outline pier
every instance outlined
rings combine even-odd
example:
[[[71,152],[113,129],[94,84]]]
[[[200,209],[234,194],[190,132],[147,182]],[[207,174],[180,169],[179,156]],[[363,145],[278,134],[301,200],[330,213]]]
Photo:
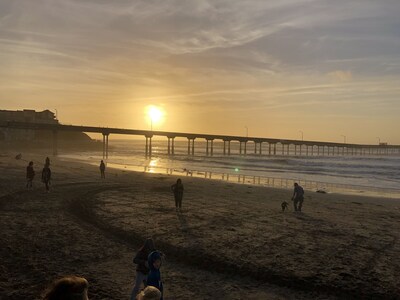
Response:
[[[152,156],[152,141],[153,137],[157,136],[166,138],[167,148],[167,155],[171,156],[175,155],[175,138],[183,138],[187,139],[187,156],[194,156],[196,153],[195,141],[204,140],[206,145],[205,156],[213,156],[215,152],[214,140],[222,142],[222,155],[226,156],[235,155],[247,156],[245,155],[286,156],[292,155],[299,156],[355,156],[378,155],[400,155],[400,145],[394,145],[380,144],[376,145],[343,143],[281,139],[222,135],[216,135],[192,133],[172,132],[101,127],[54,124],[35,123],[27,122],[2,122],[0,127],[7,129],[18,130],[45,130],[53,132],[53,154],[57,156],[58,150],[57,133],[61,131],[70,131],[102,134],[103,158],[108,159],[109,139],[110,134],[123,135],[142,136],[146,139],[144,154],[147,158]],[[239,143],[239,149],[238,153],[233,153],[232,148],[232,143]]]

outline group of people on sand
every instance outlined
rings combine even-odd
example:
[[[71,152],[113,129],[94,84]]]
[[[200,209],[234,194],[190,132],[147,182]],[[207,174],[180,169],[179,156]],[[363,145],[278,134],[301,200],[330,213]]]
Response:
[[[47,193],[50,189],[51,177],[50,160],[49,157],[46,157],[44,166],[42,170],[41,177],[41,181],[44,183],[45,187]],[[30,161],[26,169],[26,180],[27,178],[26,188],[32,188],[33,186],[33,181],[35,176],[35,172],[33,166],[33,161]]]
[[[164,257],[164,254],[155,248],[154,242],[151,238],[147,238],[143,246],[137,252],[133,259],[133,263],[137,264],[136,271],[136,278],[134,286],[131,295],[131,300],[140,299],[148,299],[138,297],[139,291],[144,287],[145,287],[144,291],[151,286],[153,291],[159,290],[159,294],[158,298],[153,298],[158,300],[163,299],[163,284],[161,278],[160,268]]]
[[[131,293],[130,300],[163,300],[163,282],[162,284],[160,269],[164,258],[164,254],[156,249],[154,242],[151,238],[147,238],[134,257],[133,262],[136,266],[136,276],[134,285]],[[76,276],[66,276],[53,282],[43,295],[44,300],[72,299],[79,300],[88,300],[88,281],[84,278]],[[175,206],[177,211],[181,211],[184,187],[180,178],[171,187],[175,200]],[[292,198],[295,211],[301,212],[304,199],[304,190],[298,183],[294,183],[294,192]],[[47,157],[42,173],[42,180],[45,184],[48,192],[49,186],[51,174],[50,169],[50,159]],[[27,187],[32,187],[32,181],[35,175],[33,168],[33,162],[30,162],[27,168]],[[101,178],[105,179],[105,165],[102,159],[100,166]],[[282,210],[284,211],[289,204],[286,202],[282,202]]]
[[[136,270],[136,280],[130,298],[132,300],[163,300],[163,286],[161,278],[160,269],[164,255],[164,254],[156,249],[152,239],[148,238],[133,258],[133,262],[137,265]],[[55,280],[44,292],[42,296],[43,300],[65,300],[69,299],[80,300],[88,300],[88,291],[89,283],[85,278],[73,275],[71,276],[66,276]]]

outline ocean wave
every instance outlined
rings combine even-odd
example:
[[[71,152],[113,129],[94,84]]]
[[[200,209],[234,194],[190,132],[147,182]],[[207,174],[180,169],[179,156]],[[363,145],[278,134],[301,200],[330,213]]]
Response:
[[[237,173],[245,175],[280,177],[321,181],[344,182],[350,184],[362,184],[367,183],[376,187],[388,187],[392,188],[400,185],[400,156],[331,156],[327,157],[313,156],[258,156],[254,155],[242,156],[237,155],[225,156],[220,154],[212,156],[198,155],[193,157],[186,155],[185,147],[181,147],[182,153],[178,153],[172,158],[167,155],[164,147],[159,147],[151,160],[144,158],[144,144],[136,143],[125,143],[123,147],[114,146],[109,156],[109,161],[127,165],[140,165],[145,166],[154,163],[159,167],[195,170],[202,172]],[[92,153],[87,155],[100,159],[99,153]]]

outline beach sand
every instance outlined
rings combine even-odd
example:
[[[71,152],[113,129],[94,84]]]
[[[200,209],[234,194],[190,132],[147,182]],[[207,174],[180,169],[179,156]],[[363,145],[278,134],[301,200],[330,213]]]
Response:
[[[3,153],[0,158],[0,253],[0,299],[40,299],[40,292],[55,278],[69,274],[81,275],[89,280],[89,299],[129,299],[135,276],[135,266],[131,260],[146,237],[153,237],[157,247],[167,255],[161,269],[166,299],[400,299],[400,200],[331,194],[321,194],[306,190],[303,213],[294,213],[291,204],[288,211],[281,213],[281,201],[289,201],[293,191],[189,177],[181,177],[185,188],[182,213],[176,213],[170,187],[176,180],[176,176],[106,169],[106,180],[101,180],[98,167],[52,158],[53,179],[50,193],[46,193],[39,179],[45,156],[23,154],[23,160],[15,160],[15,153]],[[25,170],[28,160],[35,160],[36,177],[32,191],[25,188]]]

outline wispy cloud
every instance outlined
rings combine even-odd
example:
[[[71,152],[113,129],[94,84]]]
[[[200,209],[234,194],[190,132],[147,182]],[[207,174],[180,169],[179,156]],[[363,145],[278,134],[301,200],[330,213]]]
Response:
[[[397,82],[400,74],[400,7],[397,0],[372,1],[344,0],[331,1],[317,0],[246,1],[230,0],[181,1],[175,0],[121,0],[117,1],[95,0],[3,0],[0,4],[0,103],[4,107],[10,100],[23,106],[27,97],[43,108],[48,102],[63,103],[74,119],[73,106],[86,105],[100,113],[114,103],[133,109],[149,101],[157,101],[171,107],[181,106],[188,110],[195,109],[191,113],[228,110],[236,119],[245,118],[263,120],[267,114],[271,123],[276,116],[295,115],[300,109],[303,115],[321,116],[319,128],[325,127],[322,115],[348,115],[346,105],[356,114],[368,115],[374,109],[391,114],[400,110],[398,102],[394,101],[400,94]]]

